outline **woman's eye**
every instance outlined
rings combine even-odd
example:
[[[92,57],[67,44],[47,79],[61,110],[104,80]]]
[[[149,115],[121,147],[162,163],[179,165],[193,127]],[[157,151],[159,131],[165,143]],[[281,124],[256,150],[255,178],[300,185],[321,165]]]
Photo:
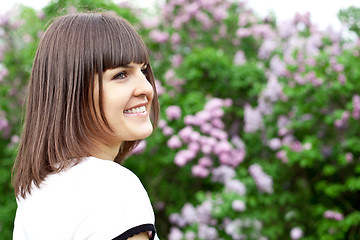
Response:
[[[145,76],[148,72],[148,70],[147,66],[143,66],[145,67],[141,69],[141,71]]]
[[[125,72],[121,72],[117,74],[112,78],[113,80],[118,79],[125,79],[127,77],[127,73]]]

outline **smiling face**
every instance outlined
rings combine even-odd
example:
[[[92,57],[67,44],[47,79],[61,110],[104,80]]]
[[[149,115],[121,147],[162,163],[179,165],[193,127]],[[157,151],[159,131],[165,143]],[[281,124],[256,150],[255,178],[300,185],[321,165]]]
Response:
[[[130,63],[126,66],[107,70],[103,72],[102,83],[102,101],[103,111],[108,124],[112,131],[110,134],[106,134],[100,141],[109,147],[114,148],[118,150],[121,143],[125,141],[132,141],[146,138],[152,133],[153,127],[150,118],[151,105],[154,95],[154,91],[152,86],[146,77],[147,65],[145,64]],[[95,103],[99,103],[99,90],[96,86],[94,90]],[[95,85],[98,86],[99,78],[97,74],[95,77]],[[98,113],[99,106],[96,107]],[[103,149],[104,145],[99,147]]]

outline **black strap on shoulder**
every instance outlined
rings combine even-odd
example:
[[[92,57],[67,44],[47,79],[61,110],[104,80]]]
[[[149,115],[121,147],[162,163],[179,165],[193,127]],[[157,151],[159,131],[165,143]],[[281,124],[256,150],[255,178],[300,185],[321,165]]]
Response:
[[[154,240],[155,235],[156,231],[155,228],[153,224],[144,224],[132,228],[126,231],[120,235],[112,239],[113,240],[126,240],[129,238],[139,234],[143,232],[151,232],[151,235],[150,240]]]

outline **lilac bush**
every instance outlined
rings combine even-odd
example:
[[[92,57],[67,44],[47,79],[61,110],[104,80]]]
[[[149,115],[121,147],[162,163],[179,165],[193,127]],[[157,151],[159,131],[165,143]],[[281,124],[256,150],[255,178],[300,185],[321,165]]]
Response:
[[[154,69],[165,90],[160,99],[165,112],[160,129],[158,142],[149,139],[150,149],[146,152],[157,158],[162,158],[164,171],[159,171],[160,181],[165,183],[152,188],[159,197],[154,201],[164,201],[166,206],[158,211],[169,216],[168,239],[355,239],[360,233],[360,210],[357,204],[360,187],[358,140],[360,99],[358,93],[360,89],[356,81],[360,73],[355,65],[359,63],[359,43],[341,38],[341,34],[331,29],[321,30],[311,21],[309,14],[297,14],[287,21],[277,22],[274,16],[259,18],[245,3],[222,0],[211,1],[169,0],[162,8],[154,24],[146,27],[149,33],[151,50],[154,56]],[[158,146],[166,144],[166,150]],[[205,205],[207,210],[199,212]],[[171,191],[171,183],[176,191]],[[174,195],[177,199],[164,195]]]

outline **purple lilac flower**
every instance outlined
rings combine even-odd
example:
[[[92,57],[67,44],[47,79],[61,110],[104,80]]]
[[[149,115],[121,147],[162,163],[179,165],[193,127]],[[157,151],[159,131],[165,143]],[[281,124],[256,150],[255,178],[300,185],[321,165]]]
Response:
[[[210,133],[214,127],[210,124],[209,123],[205,123],[201,125],[200,128],[201,132],[205,134],[210,134]]]
[[[176,74],[175,73],[174,69],[171,69],[167,71],[164,76],[166,81],[167,82],[168,82],[175,77]]]
[[[176,149],[181,147],[182,145],[182,143],[180,139],[177,135],[173,135],[167,142],[167,146],[172,149]]]
[[[246,236],[242,234],[241,233],[241,229],[243,225],[241,219],[236,219],[233,221],[229,219],[225,219],[223,220],[228,220],[223,223],[225,231],[227,235],[231,236],[231,239],[236,240],[246,239]]]
[[[185,143],[189,143],[191,141],[191,137],[190,137],[192,132],[194,132],[192,127],[190,126],[186,126],[186,127],[179,131],[179,133],[178,133],[180,137]]]
[[[272,188],[273,183],[272,178],[263,171],[262,167],[258,164],[252,164],[249,168],[249,172],[250,174],[253,178],[257,187],[260,192],[273,193],[273,186]]]
[[[340,119],[337,119],[334,124],[336,127],[340,128],[344,127],[347,123],[349,119],[350,115],[349,111],[344,111]]]
[[[165,89],[162,85],[160,81],[156,79],[155,82],[155,84],[158,97],[159,96],[163,95],[165,93]]]
[[[2,82],[4,78],[8,75],[8,69],[7,68],[3,68],[0,72],[0,84]]]
[[[225,38],[227,35],[227,26],[225,24],[221,24],[219,28],[219,34],[221,38]]]
[[[165,126],[162,130],[164,131],[162,131],[165,136],[169,136],[174,134],[174,130],[170,127],[169,126]]]
[[[229,153],[233,148],[231,144],[227,141],[225,140],[221,140],[223,141],[218,142],[218,145],[217,143],[214,149],[214,153],[218,155],[222,153]]]
[[[288,38],[296,33],[296,28],[295,28],[293,23],[294,22],[286,20],[288,21],[283,21],[279,24],[278,25],[277,29],[278,29],[280,37],[283,38]]]
[[[311,26],[310,13],[311,12],[307,12],[303,14],[301,14],[297,12],[295,15],[294,20],[294,21],[296,24],[301,22],[305,24],[307,26]]]
[[[290,233],[291,239],[295,240],[299,239],[303,237],[303,232],[301,228],[299,227],[294,227],[296,228],[292,228]]]
[[[173,67],[176,68],[177,68],[182,64],[183,58],[180,54],[174,54],[176,55],[172,56],[171,62]]]
[[[237,194],[242,196],[246,194],[246,188],[245,184],[236,179],[233,179],[225,181],[225,191],[228,192],[232,192],[237,193]]]
[[[236,36],[240,38],[245,38],[251,36],[253,34],[252,29],[246,28],[239,28],[236,32]]]
[[[168,236],[168,239],[171,240],[181,240],[183,239],[183,235],[182,231],[179,228],[173,227],[170,230],[170,232]]]
[[[326,210],[328,211],[325,211],[323,216],[328,219],[339,221],[342,221],[344,218],[343,214],[340,213],[336,211],[330,210]]]
[[[235,55],[234,58],[233,63],[234,61],[234,65],[244,65],[242,64],[246,63],[246,57],[243,51],[242,50],[238,50]]]
[[[211,146],[207,144],[203,144],[201,147],[201,150],[204,154],[209,155],[212,151],[213,150],[212,146]]]
[[[191,16],[186,13],[182,11],[180,11],[180,12],[176,17],[173,22],[173,27],[176,29],[180,29],[184,23],[186,23],[190,21],[191,17]]]
[[[192,168],[192,175],[198,177],[203,178],[207,177],[210,173],[208,169],[200,165],[194,165]]]
[[[196,13],[195,17],[202,25],[204,30],[208,30],[212,28],[214,25],[211,19],[206,13],[200,11]]]
[[[167,42],[169,38],[169,34],[167,32],[163,32],[159,30],[155,29],[156,30],[152,30],[149,35],[152,40],[158,43],[165,43]]]
[[[190,140],[194,142],[196,142],[200,141],[201,137],[200,133],[195,131],[194,131],[190,133]]]
[[[203,123],[204,123],[210,120],[211,118],[210,111],[201,111],[197,113],[196,114],[195,116],[197,120]]]
[[[176,165],[181,166],[183,166],[188,162],[194,159],[196,155],[196,152],[193,151],[188,149],[186,151],[185,149],[180,151],[176,154],[176,155],[174,160]]]
[[[268,81],[265,89],[261,92],[261,96],[268,100],[272,102],[275,102],[279,100],[284,94],[282,89],[283,89],[282,85],[280,84],[276,75],[271,73],[269,74],[268,75]]]
[[[236,135],[232,137],[231,140],[231,141],[237,149],[241,149],[244,150],[246,146],[245,145],[245,144],[241,138],[237,135]]]
[[[224,110],[222,108],[218,108],[216,109],[212,109],[214,110],[210,111],[210,114],[211,118],[220,118],[224,116]]]
[[[322,44],[322,35],[319,33],[314,33],[310,35],[311,36],[307,39],[306,46],[306,52],[309,57],[313,57],[318,55],[319,53],[319,48]]]
[[[343,74],[339,74],[338,76],[338,80],[343,86],[346,82],[346,76]]]
[[[219,167],[212,169],[212,180],[213,182],[217,182],[224,183],[236,176],[236,174],[235,170],[231,167],[223,165],[219,166]]]
[[[338,64],[334,64],[332,67],[335,72],[342,72],[344,70],[344,66],[342,64],[336,63]]]
[[[232,162],[232,157],[230,152],[223,152],[219,154],[218,153],[218,157],[221,164],[226,165],[233,165],[231,164]]]
[[[181,41],[181,36],[177,33],[173,33],[171,37],[171,41],[172,45],[177,46]]]
[[[144,152],[146,148],[147,144],[148,143],[144,140],[141,140],[137,146],[133,149],[131,153],[134,154],[140,154]]]
[[[276,158],[277,158],[282,161],[282,162],[286,164],[287,162],[288,164],[288,159],[287,154],[285,150],[281,150],[276,153]]]
[[[171,3],[176,6],[177,4],[177,6],[181,6],[186,3],[187,0],[172,0]]]
[[[207,156],[205,156],[201,158],[198,160],[199,165],[205,167],[211,167],[213,164],[213,162],[211,158]]]
[[[356,95],[353,96],[352,101],[353,107],[353,111],[352,115],[354,119],[358,120],[360,117],[360,96],[356,94]]]
[[[186,203],[183,207],[181,211],[181,215],[184,221],[188,224],[196,223],[198,220],[198,216],[197,209],[192,205],[190,203]]]
[[[221,7],[216,7],[218,8],[213,9],[212,13],[215,20],[219,22],[220,22],[227,18],[228,16],[227,10],[225,8]]]
[[[285,76],[287,72],[286,65],[280,58],[278,55],[276,55],[272,57],[270,61],[270,68],[272,73],[276,75],[274,76]]]
[[[353,154],[351,153],[346,153],[345,155],[345,159],[347,163],[349,163],[353,162]]]
[[[258,57],[261,59],[268,59],[273,51],[276,49],[277,45],[276,41],[272,39],[265,39],[262,44],[260,48],[258,53]]]
[[[162,129],[166,126],[167,126],[167,124],[165,120],[161,119],[158,124],[158,126],[161,130]]]
[[[195,240],[196,238],[196,234],[195,233],[191,231],[187,231],[185,234],[185,239],[188,240]]]
[[[26,44],[31,42],[33,39],[32,38],[29,34],[25,34],[23,37],[24,44],[25,42]]]
[[[338,42],[334,42],[332,46],[331,47],[330,52],[331,50],[330,54],[335,55],[336,55],[336,56],[341,54],[342,51],[341,50],[340,46]]]
[[[279,129],[285,128],[289,125],[290,121],[288,117],[284,115],[280,115],[278,118],[277,125]]]
[[[17,135],[13,135],[12,137],[11,135],[11,143],[9,144],[14,145],[15,145],[19,143],[20,139],[21,138]]]
[[[160,22],[160,19],[155,17],[150,17],[152,18],[147,18],[143,20],[142,21],[141,23],[143,27],[147,28],[148,29],[152,29],[158,27]]]
[[[222,99],[218,98],[213,98],[209,100],[205,105],[204,109],[208,111],[209,111],[220,108],[223,106],[224,102]]]
[[[164,17],[164,19],[168,19],[173,16],[174,7],[176,7],[172,4],[165,4],[162,9],[162,13]]]
[[[192,151],[197,152],[200,150],[200,145],[199,143],[194,141],[195,142],[190,142],[188,145],[188,149]]]
[[[291,146],[294,141],[296,141],[294,136],[290,134],[285,135],[282,139],[282,145],[287,146]]]
[[[214,128],[214,130],[213,128],[210,132],[210,135],[215,138],[220,140],[224,140],[227,139],[227,133],[224,131],[223,130]]]
[[[181,116],[181,112],[182,114],[181,108],[179,106],[171,105],[173,106],[169,106],[166,110],[166,114],[168,119],[171,120],[176,120],[180,118]]]
[[[246,153],[244,149],[242,149],[236,150],[236,149],[231,152],[232,156],[231,162],[229,164],[234,167],[238,167],[237,166],[244,161]]]
[[[254,132],[258,130],[263,128],[263,121],[261,113],[259,108],[254,108],[254,109],[248,104],[245,105],[244,114],[244,119],[245,123],[244,130],[246,132]]]
[[[297,141],[293,141],[295,142],[292,142],[290,146],[292,151],[297,152],[301,152],[303,151],[303,147],[301,143],[302,142]]]
[[[67,9],[67,12],[70,14],[76,14],[78,12],[77,8],[73,6],[69,6]]]
[[[232,203],[232,209],[235,211],[240,212],[245,211],[246,207],[245,202],[241,200],[234,200]]]
[[[282,143],[280,139],[278,138],[275,138],[271,139],[268,143],[268,147],[269,145],[270,149],[275,150],[279,149],[282,145]]]
[[[251,28],[253,28],[253,35],[256,37],[261,37],[266,39],[270,39],[275,38],[276,35],[274,31],[271,26],[272,25],[266,24],[257,24],[259,25],[255,25]]]
[[[174,213],[169,216],[169,221],[174,224],[178,225],[180,227],[184,227],[186,226],[186,222],[182,217],[181,215],[177,213]]]
[[[197,117],[190,115],[188,115],[184,117],[184,122],[186,125],[190,125],[199,126],[199,122]],[[201,125],[206,123],[202,122],[201,121]]]
[[[0,118],[0,132],[2,132],[4,138],[7,138],[9,136],[10,132],[10,126],[8,120],[5,118]]]
[[[195,1],[196,2],[190,3],[192,4],[187,4],[184,6],[184,10],[187,14],[191,16],[195,16],[199,10],[200,8],[200,7],[199,3]]]
[[[208,145],[213,148],[214,146],[218,144],[218,142],[215,138],[207,136],[201,136],[200,140],[199,140],[202,145]]]
[[[213,227],[209,227],[209,226],[204,224],[200,224],[198,228],[198,237],[201,239],[213,240],[217,240],[218,239],[218,235],[217,230]]]

